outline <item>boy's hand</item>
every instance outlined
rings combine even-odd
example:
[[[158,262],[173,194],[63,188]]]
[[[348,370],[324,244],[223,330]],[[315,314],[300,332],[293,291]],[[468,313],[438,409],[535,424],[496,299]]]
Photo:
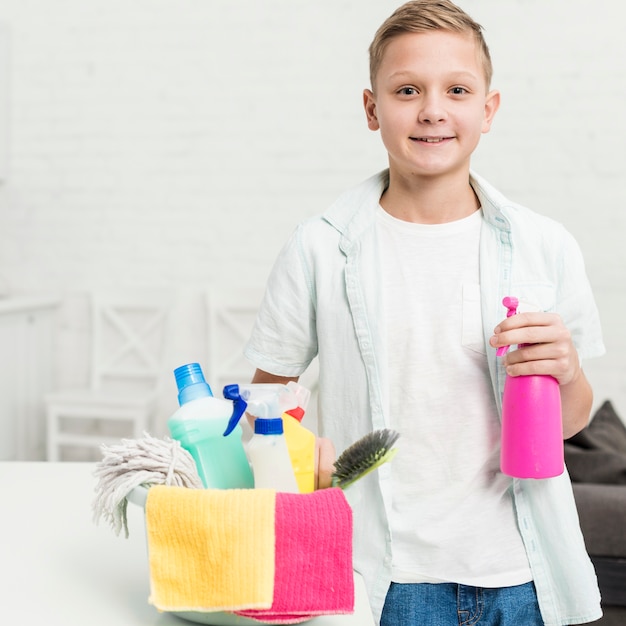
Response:
[[[336,454],[334,444],[329,438],[316,437],[315,474],[315,489],[323,489],[331,486],[332,478],[332,474],[334,470],[334,463],[336,459]]]
[[[553,376],[560,384],[563,424],[563,435],[565,439],[574,435],[588,424],[593,396],[591,388],[582,370],[577,352],[571,338],[571,334],[557,314],[536,312],[538,313],[519,313],[505,319],[497,326],[490,340],[490,345],[495,348],[518,344],[530,344],[507,353],[502,359],[508,375],[515,376],[536,374]]]
[[[496,328],[489,344],[495,348],[508,345],[530,344],[508,352],[502,360],[507,372],[511,376],[538,374],[550,375],[557,379],[560,385],[566,385],[574,381],[581,373],[579,358],[569,332],[558,314],[537,312],[515,314],[503,320]]]

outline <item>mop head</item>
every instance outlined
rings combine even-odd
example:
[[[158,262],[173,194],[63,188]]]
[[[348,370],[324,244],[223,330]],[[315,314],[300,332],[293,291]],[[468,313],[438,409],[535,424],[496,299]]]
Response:
[[[190,453],[183,449],[178,441],[168,438],[158,439],[144,433],[144,438],[132,440],[123,438],[119,444],[100,446],[104,457],[97,465],[94,474],[98,480],[95,490],[96,497],[93,503],[94,521],[97,525],[102,518],[106,520],[118,536],[123,528],[125,536],[129,536],[127,518],[127,497],[135,487],[159,484],[192,488],[203,488],[195,463]]]

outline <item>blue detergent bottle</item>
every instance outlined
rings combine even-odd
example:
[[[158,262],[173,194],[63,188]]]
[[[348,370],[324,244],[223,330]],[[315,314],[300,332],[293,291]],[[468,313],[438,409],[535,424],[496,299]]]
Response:
[[[169,419],[167,423],[171,436],[180,442],[182,447],[190,453],[196,464],[199,475],[205,487],[218,489],[241,488],[254,488],[253,475],[242,442],[242,431],[240,426],[232,430],[228,436],[223,436],[233,411],[233,403],[227,400],[214,397],[210,387],[205,380],[201,367],[198,363],[191,363],[174,369],[180,407]]]

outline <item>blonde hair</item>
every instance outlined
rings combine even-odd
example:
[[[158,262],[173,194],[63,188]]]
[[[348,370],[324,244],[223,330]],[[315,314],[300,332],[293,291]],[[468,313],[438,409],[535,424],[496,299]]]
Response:
[[[455,32],[472,34],[476,42],[483,67],[488,89],[491,82],[493,71],[489,49],[483,36],[483,28],[460,8],[448,0],[411,0],[398,8],[378,29],[369,48],[370,62],[370,81],[373,90],[376,76],[380,66],[387,47],[391,40],[404,33],[421,33],[436,30],[443,30]]]

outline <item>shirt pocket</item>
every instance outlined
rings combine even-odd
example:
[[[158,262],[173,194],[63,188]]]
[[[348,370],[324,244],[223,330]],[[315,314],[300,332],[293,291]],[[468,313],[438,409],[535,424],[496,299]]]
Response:
[[[483,331],[480,286],[478,283],[464,283],[462,286],[462,346],[468,349],[481,354],[486,355],[486,349]]]
[[[509,295],[518,298],[519,304],[517,310],[518,313],[532,312],[554,312],[556,304],[556,286],[550,283],[529,283],[521,282],[513,284],[511,293]],[[504,317],[507,313],[503,305],[503,307]]]

